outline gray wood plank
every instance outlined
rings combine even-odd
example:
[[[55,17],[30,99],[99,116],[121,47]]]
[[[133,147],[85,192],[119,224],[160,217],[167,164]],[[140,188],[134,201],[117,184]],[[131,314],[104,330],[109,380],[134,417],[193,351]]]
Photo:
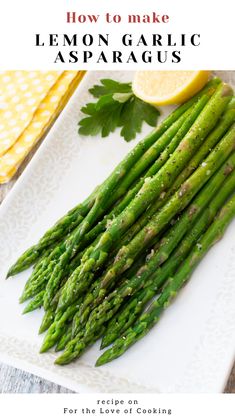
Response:
[[[234,395],[235,391],[235,361],[231,372],[227,383],[225,389],[224,393],[233,393]]]
[[[18,369],[13,368],[7,365],[0,364],[0,393],[73,393],[67,389],[53,383],[45,380],[34,375],[30,374]]]

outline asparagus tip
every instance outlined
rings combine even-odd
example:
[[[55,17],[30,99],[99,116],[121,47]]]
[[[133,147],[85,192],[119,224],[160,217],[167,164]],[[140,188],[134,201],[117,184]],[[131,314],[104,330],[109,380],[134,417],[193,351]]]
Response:
[[[102,339],[100,346],[100,350],[104,349],[105,348],[110,345],[108,344],[110,343],[107,343],[105,339]]]
[[[60,358],[61,357],[57,358],[54,362],[55,365],[63,365],[65,364],[61,363]]]
[[[28,308],[28,307],[27,305],[22,312],[23,315],[28,313],[32,311]]]
[[[95,364],[95,367],[98,367],[103,365],[107,362],[101,358],[103,357],[101,356],[100,356],[97,360]]]
[[[5,280],[6,278],[6,280],[10,277],[12,276],[11,269],[7,272],[6,276]]]
[[[31,312],[41,307],[32,306],[34,305],[30,303],[32,302],[30,302],[24,309],[22,312],[22,314],[26,314]]]
[[[19,302],[20,304],[24,303],[27,299],[27,298],[23,293],[19,299]]]
[[[38,334],[40,334],[44,333],[47,329],[44,324],[41,324],[41,325],[39,329]]]
[[[62,355],[57,358],[54,362],[56,365],[65,365],[69,363],[70,361],[70,359],[67,359],[67,355],[65,351]]]
[[[43,342],[43,343],[39,351],[39,353],[43,353],[47,352],[48,348],[49,350],[50,348],[48,344],[48,342]]]
[[[106,350],[97,360],[95,364],[96,367],[101,366],[109,362],[114,358],[110,357],[110,350]]]
[[[13,276],[20,272],[20,270],[18,268],[17,264],[15,264],[11,266],[8,270],[6,275],[6,279],[10,277],[11,276]]]

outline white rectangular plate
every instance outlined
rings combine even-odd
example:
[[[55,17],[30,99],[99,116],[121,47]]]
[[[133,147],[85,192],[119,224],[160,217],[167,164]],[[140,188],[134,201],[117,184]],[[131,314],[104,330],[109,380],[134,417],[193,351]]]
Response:
[[[3,204],[0,210],[0,360],[31,372],[79,392],[222,392],[233,361],[235,345],[235,264],[234,251],[235,221],[230,226],[221,242],[212,249],[197,269],[174,303],[166,312],[157,326],[144,338],[119,359],[103,367],[95,368],[94,364],[99,354],[98,344],[90,349],[80,360],[68,366],[62,367],[52,365],[56,355],[52,352],[42,355],[37,354],[43,338],[37,334],[43,312],[39,311],[23,316],[21,314],[23,307],[18,304],[18,299],[31,270],[5,281],[5,276],[7,269],[25,249],[36,241],[49,226],[69,209],[88,195],[96,185],[102,181],[136,142],[126,143],[116,132],[107,139],[95,138],[79,138],[77,131],[77,122],[81,118],[80,109],[89,99],[88,88],[103,77],[126,80],[130,80],[133,73],[91,72],[85,77],[33,159]],[[235,81],[234,72],[222,72],[223,79],[231,82]],[[145,126],[142,136],[149,131],[149,127]]]

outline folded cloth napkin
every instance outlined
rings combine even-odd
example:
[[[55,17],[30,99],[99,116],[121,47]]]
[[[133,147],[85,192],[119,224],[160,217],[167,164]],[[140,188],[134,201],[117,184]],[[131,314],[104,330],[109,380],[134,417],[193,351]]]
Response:
[[[62,72],[54,71],[47,72],[37,71],[9,71],[0,73],[0,179],[0,183],[5,183],[10,180],[15,173],[22,162],[36,143],[46,132],[64,106],[84,75],[83,71],[66,71]]]

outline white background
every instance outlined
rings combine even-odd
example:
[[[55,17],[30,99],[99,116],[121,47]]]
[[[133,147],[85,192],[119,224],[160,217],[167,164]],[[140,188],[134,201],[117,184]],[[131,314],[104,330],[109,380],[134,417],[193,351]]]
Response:
[[[134,394],[130,395],[126,394],[95,395],[65,395],[61,394],[57,395],[27,395],[5,395],[1,401],[0,412],[4,412],[4,419],[20,418],[29,419],[40,419],[44,418],[59,419],[72,418],[76,419],[87,418],[113,418],[117,419],[130,418],[134,419],[155,418],[189,419],[234,419],[235,413],[234,399],[232,395],[150,395]],[[137,407],[148,409],[154,408],[161,409],[171,409],[171,415],[158,413],[152,414],[138,414],[134,412]],[[97,405],[97,400],[113,400],[124,400],[124,405],[102,404]],[[109,412],[108,414],[103,413],[99,413],[99,406],[102,406],[102,410],[111,409],[120,409],[121,413],[117,414]],[[81,409],[86,407],[90,409],[95,409],[97,414],[82,414]],[[64,413],[64,408],[77,409],[77,413]],[[124,408],[130,409],[132,406],[132,414],[122,412]],[[129,404],[129,401],[138,400],[138,405],[133,404]],[[19,417],[19,411],[23,413]]]
[[[0,25],[0,41],[1,63],[0,69],[71,69],[117,69],[124,68],[129,70],[138,68],[175,69],[235,69],[235,63],[233,39],[234,39],[234,4],[233,0],[213,1],[198,0],[193,2],[186,0],[131,0],[127,1],[107,0],[88,0],[84,1],[74,0],[42,0],[38,1],[24,0],[9,0],[1,2]],[[106,64],[97,64],[96,56],[86,65],[82,64],[82,60],[75,64],[53,64],[59,47],[35,47],[35,33],[41,33],[45,38],[48,33],[69,34],[77,33],[79,36],[85,33],[110,33],[111,45],[107,50],[120,49],[120,34],[125,33],[133,33],[136,40],[141,32],[148,37],[153,33],[171,33],[177,36],[182,33],[188,34],[195,33],[201,33],[201,47],[183,47],[182,52],[182,62],[173,65],[170,61],[165,64]],[[158,14],[166,14],[170,16],[170,21],[166,24],[126,24],[126,15],[131,14],[152,14],[153,10]],[[97,24],[81,24],[77,23],[71,24],[66,23],[66,11],[74,11],[78,14],[99,14],[100,18]],[[107,12],[122,15],[122,23],[116,24],[107,24],[102,17]],[[95,44],[93,48],[95,56],[98,52],[98,48]],[[135,52],[141,52],[141,48],[134,47]],[[80,45],[79,50],[88,49]]]
[[[227,70],[235,68],[234,47],[234,8],[232,0],[214,1],[198,0],[193,2],[185,0],[140,0],[131,0],[127,1],[119,0],[88,0],[84,1],[64,0],[42,0],[38,1],[26,0],[2,0],[0,12],[0,47],[1,61],[0,70],[9,69],[90,69],[134,69],[149,68],[153,69],[152,65],[133,65],[121,64],[98,65],[93,61],[87,66],[79,64],[70,65],[63,65],[53,64],[54,54],[53,47],[35,48],[34,43],[34,34],[63,33],[73,34],[96,33],[110,33],[112,37],[112,49],[120,49],[118,45],[120,34],[125,32],[134,34],[169,33],[177,34],[184,33],[201,33],[201,46],[197,48],[184,48],[181,63],[176,65],[170,63],[153,66],[157,69],[215,69]],[[1,395],[0,414],[5,419],[17,417],[26,419],[48,417],[60,419],[66,417],[80,417],[80,415],[63,415],[63,407],[72,407],[91,406],[96,403],[97,396],[61,395]],[[210,418],[234,418],[234,395],[138,395],[142,400],[142,405],[172,408],[172,418],[179,419]],[[106,12],[120,14],[124,21],[127,14],[150,14],[154,11],[160,14],[169,14],[171,23],[166,24],[144,24],[140,25],[110,24],[105,24],[103,18],[96,25],[82,24],[67,25],[65,19],[67,11],[75,11],[79,14],[97,14],[101,16]],[[107,417],[122,417],[122,415],[111,415]],[[156,415],[161,418],[167,415]],[[108,395],[102,398],[112,398]],[[150,417],[138,415],[138,417]]]

